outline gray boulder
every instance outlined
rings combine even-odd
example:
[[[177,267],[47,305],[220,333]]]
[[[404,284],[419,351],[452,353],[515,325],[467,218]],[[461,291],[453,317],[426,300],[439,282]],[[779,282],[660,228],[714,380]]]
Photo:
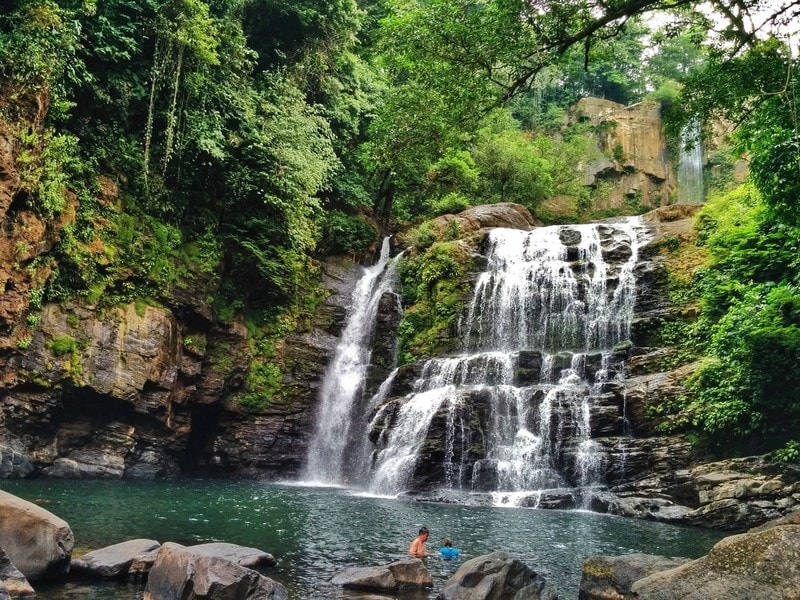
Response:
[[[223,558],[194,553],[191,548],[172,543],[164,543],[150,572],[144,594],[144,600],[249,600],[288,600],[288,592],[283,586],[251,569],[241,566]]]
[[[0,600],[7,598],[30,598],[35,597],[35,593],[25,577],[13,564],[4,550],[0,547]]]
[[[369,590],[389,592],[407,588],[432,587],[432,579],[430,573],[421,559],[409,559],[399,561],[386,565],[370,567],[355,567],[347,569],[336,575],[331,579],[331,583],[349,589]]]
[[[605,600],[614,599],[619,600],[633,598],[631,587],[634,582],[655,573],[668,570],[690,562],[690,559],[680,558],[671,558],[642,554],[631,554],[617,557],[609,556],[591,556],[582,565],[582,575],[579,592],[578,600]]]
[[[251,568],[259,566],[275,566],[277,563],[276,559],[270,554],[255,548],[251,548],[229,543],[220,542],[195,545],[189,548],[195,554],[226,559],[241,566]]]
[[[71,554],[74,544],[73,532],[67,523],[43,508],[0,490],[0,543],[15,566],[32,582],[57,578],[66,574],[69,568]]]
[[[437,597],[437,600],[557,600],[558,596],[554,587],[541,576],[519,560],[510,557],[507,553],[498,551],[471,559],[464,563],[448,581]]]
[[[135,539],[116,544],[93,551],[71,561],[70,574],[103,578],[119,578],[127,575],[134,560],[140,555],[152,552],[160,548],[160,543],[154,540],[140,539]]]
[[[676,568],[651,575],[634,583],[631,589],[637,599],[646,600],[703,600],[711,598],[718,600],[738,600],[743,598],[774,599],[800,599],[800,525],[780,525],[756,532],[730,536],[717,543],[706,556]]]

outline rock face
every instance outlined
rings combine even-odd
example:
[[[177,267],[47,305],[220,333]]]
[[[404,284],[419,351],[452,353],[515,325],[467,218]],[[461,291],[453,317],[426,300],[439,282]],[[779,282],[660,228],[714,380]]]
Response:
[[[572,109],[572,118],[579,121],[586,120],[599,130],[599,149],[614,157],[598,159],[584,166],[585,185],[595,186],[600,179],[610,184],[611,189],[607,197],[598,199],[595,205],[596,209],[622,208],[628,200],[635,199],[643,206],[653,208],[670,203],[670,196],[676,185],[675,176],[670,163],[660,115],[660,105],[656,102],[643,102],[630,106],[626,106],[602,99],[589,97],[580,99]]]
[[[331,583],[348,589],[393,592],[403,589],[431,587],[432,583],[431,575],[421,559],[410,559],[395,562],[387,565],[371,567],[354,567],[346,570],[336,575],[331,579]]]
[[[513,600],[525,598],[527,600],[557,600],[558,596],[554,587],[527,565],[503,552],[496,552],[471,559],[463,564],[445,585],[436,600]]]
[[[74,540],[74,536],[68,524],[45,509],[0,490],[0,544],[12,562],[24,575],[31,582],[59,578],[68,572]]]
[[[140,560],[142,556],[155,552],[160,548],[160,543],[153,540],[137,539],[119,543],[93,551],[71,561],[70,571],[71,575],[95,577],[110,579],[127,576],[134,561]]]
[[[800,598],[800,525],[778,525],[762,531],[731,536],[724,539],[714,546],[707,556],[670,570],[657,573],[636,581],[631,587],[634,597],[643,600],[682,600],[758,598],[769,598],[789,600]]]
[[[164,543],[149,575],[144,595],[144,600],[174,600],[178,598],[185,600],[288,600],[287,590],[279,584],[253,570],[241,566],[224,558],[194,553],[191,548],[172,543]]]

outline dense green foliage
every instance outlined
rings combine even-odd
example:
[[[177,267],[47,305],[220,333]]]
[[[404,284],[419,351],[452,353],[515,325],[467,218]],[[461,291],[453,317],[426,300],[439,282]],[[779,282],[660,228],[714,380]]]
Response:
[[[406,314],[401,328],[402,361],[430,355],[452,334],[465,297],[469,258],[460,244],[458,226],[438,232],[425,219],[487,202],[519,201],[545,220],[592,218],[592,200],[604,191],[585,187],[576,168],[600,157],[590,125],[566,123],[566,109],[582,96],[595,95],[625,103],[657,98],[669,120],[673,149],[685,124],[699,117],[707,134],[717,116],[736,126],[735,151],[750,158],[752,183],[710,202],[697,223],[701,242],[713,261],[694,281],[681,281],[680,294],[698,297],[703,311],[684,355],[704,358],[688,399],[675,408],[674,421],[714,443],[734,439],[742,449],[784,447],[783,458],[797,456],[800,416],[800,313],[797,241],[800,237],[800,147],[797,64],[784,40],[752,35],[742,18],[729,20],[716,40],[709,40],[710,20],[685,0],[553,1],[357,0],[9,0],[0,13],[0,127],[14,145],[21,186],[14,207],[26,206],[59,232],[54,246],[21,268],[44,274],[33,282],[28,327],[34,327],[42,303],[79,297],[99,306],[132,301],[169,304],[175,289],[202,281],[221,320],[247,315],[253,358],[239,402],[247,410],[261,410],[278,396],[282,373],[275,341],[293,329],[321,301],[315,262],[321,254],[369,252],[382,232],[411,226],[414,249],[401,266]],[[775,32],[797,15],[796,2],[776,2],[766,24]],[[674,9],[665,28],[651,32],[643,15],[651,9]],[[755,0],[710,3],[728,17],[760,4]],[[545,207],[555,197],[571,208],[556,217]],[[75,348],[59,339],[52,350],[67,357]],[[714,160],[729,171],[734,157],[718,153]],[[732,188],[733,182],[722,174],[717,187]],[[627,211],[643,208],[634,197]]]

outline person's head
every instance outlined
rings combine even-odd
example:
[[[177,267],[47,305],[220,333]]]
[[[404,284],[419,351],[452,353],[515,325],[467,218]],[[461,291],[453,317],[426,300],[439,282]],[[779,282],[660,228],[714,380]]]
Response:
[[[428,528],[424,527],[422,527],[419,531],[419,536],[424,536],[426,539],[429,535],[429,531]]]
[[[443,542],[443,545],[446,547],[452,547],[452,540],[449,538],[445,538]]]

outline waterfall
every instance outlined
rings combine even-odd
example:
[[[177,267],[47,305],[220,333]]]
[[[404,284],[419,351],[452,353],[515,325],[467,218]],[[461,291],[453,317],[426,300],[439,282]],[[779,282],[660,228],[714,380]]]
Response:
[[[681,133],[681,145],[677,173],[677,190],[679,203],[700,203],[704,201],[705,195],[703,172],[704,158],[704,150],[700,126],[697,120],[693,120],[685,126]]]
[[[644,229],[637,217],[615,223],[544,227],[530,232],[499,228],[490,231],[485,248],[488,267],[478,276],[472,298],[458,326],[465,350],[461,355],[427,360],[409,395],[385,402],[372,419],[370,431],[381,431],[374,441],[368,488],[377,494],[398,494],[408,489],[415,477],[435,479],[445,488],[492,493],[498,503],[517,503],[530,496],[538,502],[543,490],[560,490],[584,502],[590,490],[601,484],[607,458],[592,437],[592,414],[611,381],[621,376],[624,366],[614,352],[615,345],[628,339],[636,295],[634,270]],[[618,408],[621,434],[623,408]]]
[[[374,327],[379,303],[383,294],[391,290],[394,272],[394,261],[390,264],[390,246],[388,236],[383,242],[379,260],[371,267],[365,269],[354,290],[346,325],[322,382],[314,436],[309,447],[303,479],[312,482],[329,485],[342,485],[349,481],[347,451],[361,432],[352,430],[359,420],[355,410],[362,396],[367,372],[370,362],[370,342]]]

